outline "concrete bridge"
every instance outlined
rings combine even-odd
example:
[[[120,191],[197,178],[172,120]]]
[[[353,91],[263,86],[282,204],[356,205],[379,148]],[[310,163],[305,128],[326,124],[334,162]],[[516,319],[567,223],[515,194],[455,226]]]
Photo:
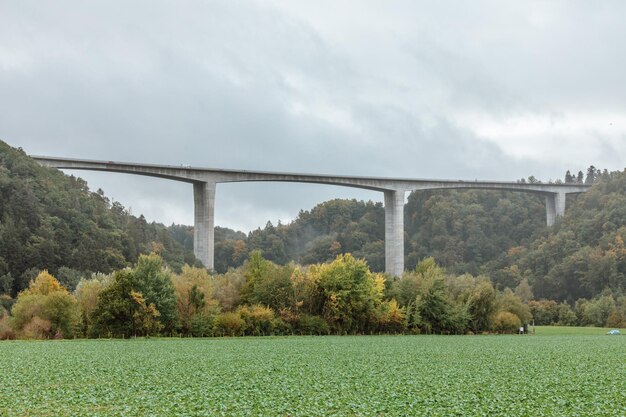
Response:
[[[214,268],[214,212],[216,184],[232,182],[251,182],[255,181],[312,183],[336,185],[384,192],[385,224],[385,271],[394,276],[400,276],[404,270],[404,215],[403,210],[406,192],[418,190],[451,189],[478,189],[526,192],[544,196],[546,203],[546,221],[550,227],[564,214],[567,194],[586,192],[589,186],[580,184],[553,184],[483,181],[439,180],[321,175],[200,168],[188,166],[157,165],[63,158],[40,156],[33,156],[35,160],[45,166],[61,169],[103,171],[149,176],[184,182],[193,184],[194,196],[194,254],[209,270]]]

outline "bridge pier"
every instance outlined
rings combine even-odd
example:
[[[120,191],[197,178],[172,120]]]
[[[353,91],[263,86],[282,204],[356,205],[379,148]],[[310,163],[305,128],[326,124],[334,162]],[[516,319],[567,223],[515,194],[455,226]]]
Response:
[[[214,211],[216,184],[215,182],[193,182],[194,196],[194,254],[204,265],[208,270],[214,270]]]
[[[390,190],[384,192],[385,224],[385,271],[393,276],[401,276],[404,271],[404,203],[405,191]]]
[[[562,192],[556,192],[545,196],[546,204],[546,215],[547,225],[551,226],[555,225],[559,218],[563,216],[565,211],[566,199],[566,194]]]

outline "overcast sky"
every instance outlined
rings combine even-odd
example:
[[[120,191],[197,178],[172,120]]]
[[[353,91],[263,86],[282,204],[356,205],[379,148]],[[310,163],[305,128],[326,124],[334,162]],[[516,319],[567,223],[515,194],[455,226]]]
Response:
[[[107,160],[236,169],[425,178],[513,180],[534,175],[543,180],[561,178],[566,169],[583,170],[589,165],[614,170],[626,167],[626,1],[430,1],[198,1],[50,1],[0,0],[0,139],[31,154]],[[381,200],[382,194],[347,188],[301,184],[250,183],[217,185],[216,224],[246,231],[278,220],[287,221],[320,202],[336,197]],[[80,172],[94,190],[100,188],[135,214],[164,223],[193,223],[192,187],[188,184],[126,175]]]

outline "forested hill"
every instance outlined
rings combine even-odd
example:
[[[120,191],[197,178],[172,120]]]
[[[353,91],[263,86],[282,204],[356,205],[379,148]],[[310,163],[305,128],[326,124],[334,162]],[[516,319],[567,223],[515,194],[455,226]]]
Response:
[[[543,198],[527,193],[475,190],[453,191],[423,191],[410,193],[405,209],[405,267],[412,270],[421,259],[431,256],[450,273],[487,274],[498,288],[516,288],[525,278],[531,285],[536,297],[573,301],[580,297],[591,298],[607,288],[620,292],[626,287],[626,254],[623,241],[626,237],[626,172],[601,172],[590,166],[585,180],[581,171],[577,177],[565,174],[565,181],[595,183],[590,192],[577,196],[568,196],[566,215],[557,227],[549,228],[545,225],[545,204]],[[264,257],[277,263],[297,262],[303,264],[323,262],[334,259],[338,253],[349,252],[360,258],[365,258],[374,271],[384,271],[384,209],[382,204],[352,200],[332,200],[320,204],[309,211],[301,211],[296,219],[288,225],[267,223],[266,227],[244,234],[220,228],[216,229],[216,270],[223,273],[228,267],[242,265],[251,250],[260,249]]]
[[[405,237],[406,269],[413,269],[420,260],[432,256],[450,272],[479,274],[489,262],[494,262],[511,248],[529,244],[535,238],[541,235],[545,228],[545,207],[542,200],[531,194],[494,191],[469,190],[465,191],[427,191],[410,193],[405,209]],[[381,203],[337,199],[321,203],[309,211],[301,211],[296,219],[288,225],[267,223],[264,229],[258,229],[249,233],[247,237],[241,234],[230,239],[222,237],[233,234],[216,231],[216,270],[223,273],[228,267],[241,265],[251,250],[260,249],[264,257],[277,263],[286,263],[292,260],[304,264],[327,262],[334,259],[338,254],[348,252],[359,258],[365,258],[373,271],[384,271],[384,209]],[[177,228],[176,236],[183,236]]]
[[[109,272],[135,263],[140,253],[159,252],[172,268],[178,269],[185,263],[197,263],[192,252],[184,250],[163,225],[147,223],[144,217],[133,217],[119,203],[109,201],[102,191],[90,192],[85,181],[79,178],[68,176],[57,170],[41,167],[21,150],[16,150],[0,140],[0,293],[7,292],[16,295],[18,291],[28,286],[29,281],[37,275],[39,269],[47,269],[58,277],[62,283],[72,289],[84,273],[95,272]]]
[[[559,300],[574,301],[581,297],[589,298],[609,289],[615,294],[623,294],[626,287],[626,249],[624,243],[626,239],[626,171],[595,173],[593,186],[589,191],[574,198],[569,204],[564,217],[557,227],[548,230],[529,244],[510,249],[500,261],[504,262],[496,268],[492,268],[494,281],[509,285],[525,278],[531,283],[535,297]]]

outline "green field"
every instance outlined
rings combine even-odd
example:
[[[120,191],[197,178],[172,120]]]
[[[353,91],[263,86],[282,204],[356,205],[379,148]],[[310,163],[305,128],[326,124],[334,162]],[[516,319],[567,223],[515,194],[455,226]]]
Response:
[[[42,341],[0,342],[0,416],[154,416],[273,415],[468,416],[626,416],[626,337],[597,335],[547,335],[541,336],[396,336],[187,339]]]
[[[543,336],[550,335],[548,336],[561,335],[572,335],[576,336],[583,335],[605,335],[611,329],[607,328],[595,327],[584,327],[562,326],[536,326],[535,335],[539,336]],[[619,329],[623,335],[626,335],[626,329],[621,328],[623,329]],[[530,329],[532,332],[532,325]]]

